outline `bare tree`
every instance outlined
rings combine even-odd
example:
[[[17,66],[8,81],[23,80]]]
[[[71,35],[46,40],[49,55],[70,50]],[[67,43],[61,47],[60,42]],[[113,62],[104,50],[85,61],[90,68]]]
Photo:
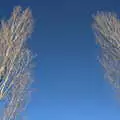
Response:
[[[105,71],[105,75],[106,75],[109,81],[114,87],[114,88],[119,89],[120,87],[120,21],[118,17],[115,13],[107,12],[96,12],[98,13],[94,16],[93,17],[94,19],[93,28],[95,32],[96,40],[100,47],[100,62],[102,65]]]
[[[8,89],[10,89],[14,80],[12,77],[14,76],[14,72],[16,72],[14,64],[17,58],[17,57],[20,53],[22,48],[24,48],[26,39],[28,38],[31,33],[32,27],[32,17],[31,13],[29,9],[27,9],[23,11],[22,12],[21,7],[16,7],[13,12],[11,18],[7,21],[1,21],[0,39],[0,56],[2,56],[4,60],[3,61],[1,64],[0,71],[1,76],[4,76],[4,80],[1,81],[0,90],[0,98],[3,98],[5,94],[6,92],[7,94]]]
[[[24,109],[26,101],[26,99],[29,95],[29,87],[31,84],[32,78],[31,73],[32,68],[31,68],[33,56],[31,52],[27,47],[26,49],[26,41],[27,39],[30,35],[32,31],[32,29],[33,21],[31,12],[29,8],[22,10],[21,7],[17,6],[19,7],[15,7],[12,14],[10,19],[7,21],[2,20],[1,22],[0,37],[0,55],[2,59],[3,60],[0,60],[0,99],[3,99],[5,103],[5,105],[3,115],[1,118],[1,120],[15,120],[20,112]]]

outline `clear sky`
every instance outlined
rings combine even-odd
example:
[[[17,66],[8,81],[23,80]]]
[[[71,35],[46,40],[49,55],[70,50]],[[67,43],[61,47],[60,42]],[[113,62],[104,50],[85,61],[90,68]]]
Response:
[[[4,18],[9,16],[12,10],[15,5],[20,5],[25,8],[25,7],[29,6],[33,13],[35,24],[33,33],[31,38],[28,43],[30,47],[33,52],[38,54],[37,60],[38,64],[34,73],[35,79],[33,86],[33,92],[32,99],[25,113],[28,120],[120,120],[120,105],[117,100],[115,95],[110,85],[104,79],[103,75],[103,71],[100,65],[97,60],[98,53],[98,47],[95,42],[94,34],[91,28],[92,20],[92,14],[95,14],[97,10],[101,11],[113,11],[120,15],[120,0],[56,0],[3,0],[0,3],[0,18]]]

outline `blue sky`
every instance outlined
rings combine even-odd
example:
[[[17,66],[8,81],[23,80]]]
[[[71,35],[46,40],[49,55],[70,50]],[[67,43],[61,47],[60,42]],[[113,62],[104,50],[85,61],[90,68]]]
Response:
[[[98,53],[98,47],[96,44],[93,32],[91,26],[93,21],[91,16],[96,13],[97,10],[101,11],[111,11],[115,12],[120,15],[120,0],[113,1],[115,0],[19,0],[21,1],[13,0],[11,1],[5,0],[0,2],[0,18],[4,18],[9,17],[12,10],[15,5],[20,5],[25,8],[28,6],[30,7],[33,13],[35,23],[34,30],[32,37],[28,42],[29,46],[33,52],[38,54],[37,61],[38,63],[34,72],[35,80],[33,87],[33,92],[31,101],[25,113],[25,117],[29,120],[120,120],[120,105],[118,101],[116,96],[111,87],[104,78],[104,73],[100,65],[97,60]]]

